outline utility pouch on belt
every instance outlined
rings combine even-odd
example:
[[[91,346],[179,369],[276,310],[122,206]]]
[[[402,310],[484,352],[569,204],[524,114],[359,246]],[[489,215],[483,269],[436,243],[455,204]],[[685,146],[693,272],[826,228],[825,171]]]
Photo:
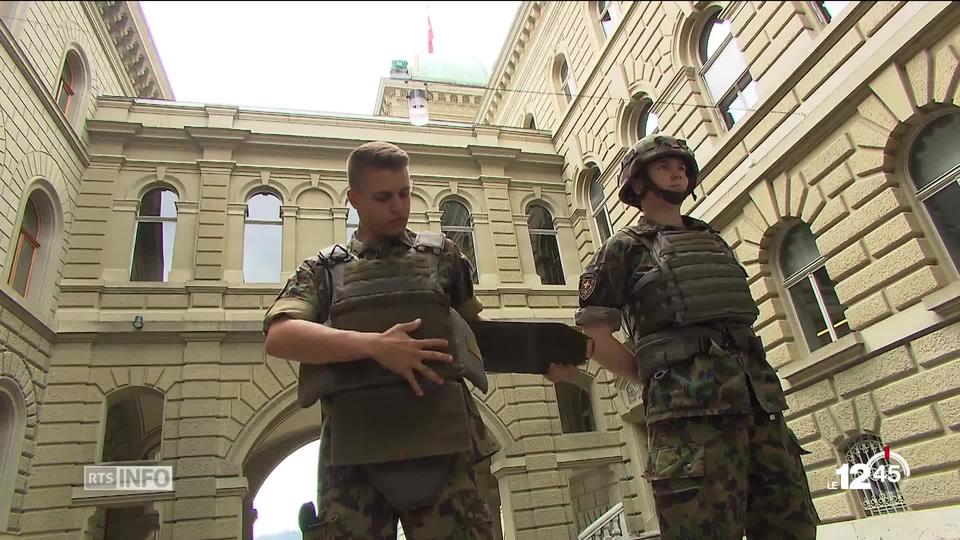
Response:
[[[642,341],[635,349],[635,357],[642,381],[646,380],[657,371],[688,362],[697,354],[709,352],[713,346],[723,349],[738,348],[750,354],[763,354],[763,344],[750,327],[737,326],[726,328],[717,328],[705,326],[693,326],[669,331],[647,340]]]
[[[417,397],[409,386],[400,386],[357,390],[336,395],[330,400],[331,465],[362,465],[419,458],[470,451],[473,443],[468,428],[468,412],[465,404],[462,383],[447,382],[439,386],[435,385],[421,397]],[[374,437],[382,443],[371,444]]]

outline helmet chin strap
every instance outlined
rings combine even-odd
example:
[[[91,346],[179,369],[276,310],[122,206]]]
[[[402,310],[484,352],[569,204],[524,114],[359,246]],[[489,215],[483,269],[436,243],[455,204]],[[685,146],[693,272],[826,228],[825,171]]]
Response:
[[[663,200],[674,205],[681,205],[687,196],[692,195],[695,201],[698,199],[692,189],[684,192],[679,192],[663,189],[658,186],[645,174],[642,178],[642,188],[640,193],[635,195],[637,203],[636,206],[639,207],[639,203],[648,191],[652,191]]]

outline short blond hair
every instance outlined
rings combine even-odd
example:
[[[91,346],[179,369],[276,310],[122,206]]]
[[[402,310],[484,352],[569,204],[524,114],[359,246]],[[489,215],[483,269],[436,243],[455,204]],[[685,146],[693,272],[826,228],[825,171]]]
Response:
[[[349,188],[355,189],[366,170],[373,168],[378,169],[399,170],[409,166],[409,155],[397,146],[388,142],[378,141],[372,141],[357,147],[349,156],[347,162],[347,172]]]

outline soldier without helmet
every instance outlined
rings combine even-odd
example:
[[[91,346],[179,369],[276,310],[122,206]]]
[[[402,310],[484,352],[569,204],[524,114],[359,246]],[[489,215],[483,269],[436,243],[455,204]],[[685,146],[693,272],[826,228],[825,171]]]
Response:
[[[787,407],[778,375],[766,360],[762,344],[751,328],[759,313],[747,283],[747,274],[723,239],[708,224],[680,213],[680,206],[698,182],[698,164],[685,142],[662,134],[644,138],[631,149],[621,163],[619,199],[643,211],[636,223],[611,236],[594,256],[579,282],[580,307],[575,319],[594,343],[592,357],[607,369],[642,386],[650,458],[644,476],[651,482],[662,539],[738,540],[742,538],[815,539],[818,520],[800,458],[803,451],[781,414]],[[630,351],[611,335],[622,327],[635,348]],[[565,369],[551,373],[555,380],[570,375]]]
[[[357,234],[345,246],[335,245],[304,261],[265,314],[266,351],[271,355],[300,362],[299,403],[305,407],[321,401],[323,417],[318,474],[317,515],[309,502],[301,508],[301,528],[305,539],[395,539],[399,518],[408,539],[433,538],[493,539],[494,519],[476,484],[475,464],[500,449],[486,429],[465,380],[486,391],[486,381],[477,345],[464,321],[476,319],[482,307],[474,295],[470,263],[454,243],[439,233],[414,233],[406,228],[410,210],[410,183],[407,153],[390,143],[374,142],[359,146],[348,158],[348,199],[359,215]]]

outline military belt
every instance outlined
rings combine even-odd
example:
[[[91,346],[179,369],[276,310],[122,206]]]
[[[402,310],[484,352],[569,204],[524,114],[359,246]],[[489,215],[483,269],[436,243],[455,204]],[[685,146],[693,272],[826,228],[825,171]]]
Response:
[[[646,381],[656,373],[674,366],[688,363],[696,354],[707,353],[715,346],[728,351],[735,350],[753,352],[761,345],[750,327],[712,326],[692,326],[673,329],[642,341],[635,349],[635,358],[641,381]]]

